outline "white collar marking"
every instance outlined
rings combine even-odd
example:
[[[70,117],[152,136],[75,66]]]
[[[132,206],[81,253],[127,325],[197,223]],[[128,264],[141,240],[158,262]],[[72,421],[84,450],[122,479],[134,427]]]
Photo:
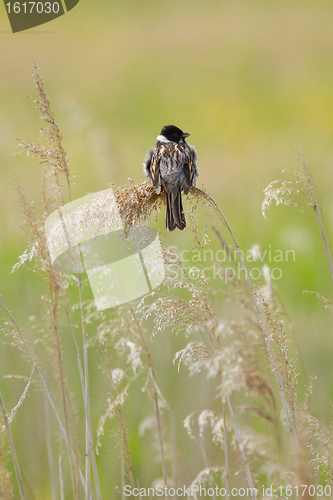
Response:
[[[156,139],[156,143],[159,142],[165,143],[169,143],[173,141],[168,140],[165,136],[161,135],[159,135]]]

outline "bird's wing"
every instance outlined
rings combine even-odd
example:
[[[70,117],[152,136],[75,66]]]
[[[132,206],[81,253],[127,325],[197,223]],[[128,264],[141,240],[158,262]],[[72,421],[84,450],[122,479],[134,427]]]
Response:
[[[197,154],[194,147],[188,145],[188,148],[186,150],[186,159],[184,165],[184,178],[185,176],[184,194],[188,194],[190,188],[194,186],[198,176],[198,172],[196,162],[197,158]]]
[[[162,146],[157,146],[153,151],[150,164],[150,173],[153,185],[157,194],[160,194],[161,190],[160,162],[161,158],[163,151],[160,150],[164,147]]]

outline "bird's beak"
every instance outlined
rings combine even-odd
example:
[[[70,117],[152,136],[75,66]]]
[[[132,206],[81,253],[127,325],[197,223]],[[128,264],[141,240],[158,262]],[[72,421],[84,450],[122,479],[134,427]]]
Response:
[[[183,138],[185,138],[189,136],[190,136],[190,134],[186,132],[183,133]]]

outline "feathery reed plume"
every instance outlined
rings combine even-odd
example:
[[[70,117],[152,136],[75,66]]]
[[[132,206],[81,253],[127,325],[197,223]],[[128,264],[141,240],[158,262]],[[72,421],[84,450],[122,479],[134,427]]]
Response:
[[[46,164],[45,178],[45,192],[49,204],[44,208],[48,209],[52,203],[56,207],[58,197],[62,196],[62,185],[60,180],[61,176],[65,177],[70,197],[71,199],[71,177],[66,152],[62,144],[62,135],[58,126],[54,119],[49,100],[45,92],[43,78],[39,73],[39,69],[35,63],[34,64],[31,72],[34,80],[39,99],[33,101],[40,112],[42,120],[47,124],[46,130],[41,129],[40,133],[46,139],[47,147],[38,144],[25,141],[19,140],[18,151],[25,150],[28,156],[39,157],[42,164]]]
[[[165,193],[157,195],[153,186],[149,182],[144,182],[139,185],[133,183],[129,186],[124,186],[117,189],[114,194],[125,229],[126,229],[132,226],[139,225],[148,221],[153,210],[160,211],[162,201],[166,202],[166,198]]]
[[[304,157],[304,153],[298,145],[296,145],[297,156],[296,158],[299,164],[299,169],[294,172],[295,181],[273,181],[264,190],[265,196],[262,205],[262,213],[266,219],[266,211],[270,206],[274,199],[277,205],[282,203],[286,206],[291,206],[298,209],[302,212],[306,212],[306,207],[312,208],[315,212],[325,250],[326,255],[332,278],[333,280],[333,266],[331,246],[328,239],[324,224],[323,212],[319,200],[315,184],[307,162]],[[281,185],[276,187],[279,182]]]

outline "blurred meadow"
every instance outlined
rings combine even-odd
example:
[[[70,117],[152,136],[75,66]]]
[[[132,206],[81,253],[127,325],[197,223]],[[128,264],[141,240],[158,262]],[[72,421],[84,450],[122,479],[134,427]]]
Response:
[[[11,270],[28,245],[21,228],[22,212],[13,182],[13,170],[21,166],[20,177],[37,213],[42,214],[42,167],[36,158],[14,155],[18,140],[41,142],[39,131],[44,125],[34,104],[26,95],[38,98],[30,72],[34,62],[39,67],[56,121],[61,130],[71,172],[76,175],[72,193],[73,199],[109,188],[129,184],[129,177],[137,185],[145,180],[141,161],[164,125],[171,123],[192,134],[187,141],[197,149],[199,171],[198,188],[204,187],[226,216],[241,249],[246,252],[254,245],[260,245],[261,252],[294,250],[295,259],[270,265],[282,268],[282,278],[273,282],[284,309],[285,320],[292,325],[288,346],[290,356],[297,361],[299,401],[301,405],[310,377],[315,377],[308,404],[312,414],[329,427],[331,423],[333,390],[332,361],[333,346],[332,313],[315,295],[305,294],[305,290],[318,292],[332,301],[332,279],[314,212],[301,213],[295,208],[271,205],[264,220],[261,210],[266,185],[277,179],[293,180],[292,172],[298,168],[296,144],[303,150],[318,191],[329,236],[333,225],[332,178],[333,150],[333,4],[328,0],[296,0],[292,2],[192,0],[162,2],[150,0],[98,1],[80,0],[79,4],[67,14],[45,25],[15,34],[11,33],[4,6],[0,5],[0,169],[0,294],[19,325],[32,343],[39,337],[38,328],[29,318],[44,322],[41,296],[50,293],[46,284],[28,263],[10,275]],[[176,352],[186,346],[185,338],[168,330],[151,338],[149,328],[145,338],[153,355],[157,381],[168,404],[175,414],[175,434],[183,452],[179,460],[180,475],[190,482],[200,469],[195,445],[182,429],[182,421],[190,412],[216,403],[213,384],[200,373],[191,378],[183,366],[179,372],[172,362]],[[52,499],[45,441],[44,409],[40,386],[34,381],[11,426],[24,480],[31,483],[30,498]],[[144,486],[161,475],[160,466],[147,443],[148,436],[138,437],[138,427],[146,415],[147,402],[140,388],[141,381],[132,387],[125,408],[134,474]],[[0,387],[8,411],[17,404],[33,366],[3,337],[0,346]],[[102,446],[97,457],[103,498],[118,498],[114,488],[121,485],[120,452],[114,423],[108,423],[101,439]],[[98,350],[92,341],[89,358],[92,428],[95,433],[101,413],[105,411],[109,388],[100,366]],[[152,215],[151,223],[177,254],[192,248],[195,242],[189,230],[166,233],[164,206],[156,218]],[[73,393],[80,391],[75,350],[69,335],[63,339],[65,376]],[[195,213],[199,232],[206,230],[208,208],[199,205]],[[222,317],[229,318],[234,314],[233,306],[221,300],[217,306]],[[78,415],[79,428],[84,428],[83,405],[78,396],[73,413]],[[239,423],[261,428],[250,416],[239,414]],[[210,244],[215,252],[219,247],[219,241],[210,233]],[[233,243],[221,224],[219,230],[228,243]],[[89,325],[89,335],[94,336],[94,325]],[[109,310],[110,318],[118,312]],[[235,395],[236,409],[240,397]],[[86,289],[86,298],[93,298]]]

